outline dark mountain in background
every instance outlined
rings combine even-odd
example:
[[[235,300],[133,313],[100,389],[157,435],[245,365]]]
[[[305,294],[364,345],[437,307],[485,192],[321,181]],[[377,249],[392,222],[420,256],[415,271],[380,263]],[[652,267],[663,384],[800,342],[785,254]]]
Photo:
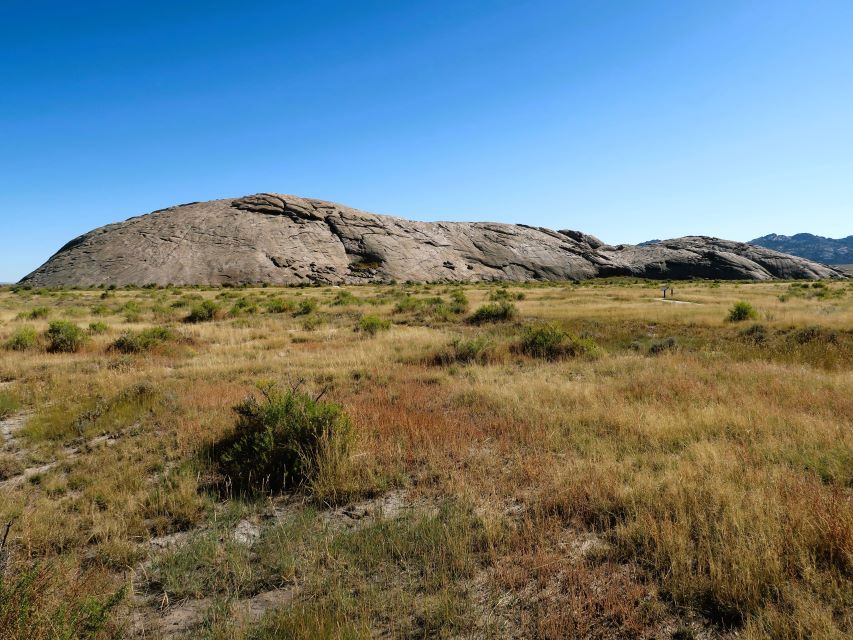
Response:
[[[749,241],[750,244],[797,256],[821,263],[833,265],[848,265],[853,264],[853,235],[838,239],[829,238],[806,233],[800,233],[790,236],[771,234]]]

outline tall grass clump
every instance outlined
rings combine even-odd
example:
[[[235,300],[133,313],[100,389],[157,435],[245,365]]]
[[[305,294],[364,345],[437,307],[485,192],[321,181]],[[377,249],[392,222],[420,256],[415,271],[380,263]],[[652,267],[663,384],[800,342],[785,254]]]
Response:
[[[37,346],[37,333],[35,329],[28,326],[24,326],[16,329],[14,333],[8,338],[4,345],[7,350],[20,351],[25,351],[33,349]]]
[[[109,327],[106,323],[98,321],[94,321],[89,324],[88,331],[90,335],[100,335],[105,333],[109,331]]]
[[[40,306],[42,307],[36,307],[32,309],[27,312],[23,312],[18,316],[20,317],[32,320],[45,319],[50,315],[50,309],[47,307]]]
[[[85,341],[86,337],[82,329],[75,324],[68,321],[60,320],[51,322],[45,333],[48,345],[47,350],[52,353],[73,353],[79,351]]]
[[[261,388],[262,398],[251,396],[234,407],[238,419],[234,432],[215,445],[213,453],[222,473],[241,491],[251,493],[282,490],[299,486],[307,486],[338,471],[346,462],[353,438],[353,431],[348,417],[339,405],[322,401],[296,389],[281,392],[271,387]]]
[[[517,314],[517,308],[510,302],[504,300],[496,303],[485,304],[480,307],[474,312],[470,318],[470,322],[474,324],[482,324],[508,321],[514,318]]]
[[[19,407],[18,399],[6,392],[0,391],[0,420],[4,419],[17,411]]]
[[[25,566],[13,566],[0,580],[0,637],[7,639],[47,640],[72,638],[117,639],[124,636],[113,620],[115,610],[125,597],[126,589],[122,588],[115,592],[101,597],[86,596],[78,592],[81,584],[80,578],[66,575],[45,563],[31,563]]]
[[[743,301],[737,301],[730,309],[728,315],[728,320],[731,322],[738,322],[757,318],[757,312],[749,302]]]

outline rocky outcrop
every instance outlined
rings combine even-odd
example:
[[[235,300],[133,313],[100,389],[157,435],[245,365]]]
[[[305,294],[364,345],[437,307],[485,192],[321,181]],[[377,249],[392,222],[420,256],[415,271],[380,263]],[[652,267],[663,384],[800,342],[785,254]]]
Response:
[[[756,246],[705,237],[686,237],[645,246],[608,246],[596,237],[577,231],[484,222],[420,222],[368,213],[330,202],[287,195],[264,193],[236,199],[217,200],[176,206],[96,229],[68,243],[22,282],[38,286],[159,285],[267,283],[284,285],[306,283],[334,284],[389,281],[570,280],[619,275],[666,279],[707,278],[766,280],[775,278],[796,279],[846,278],[840,270]]]

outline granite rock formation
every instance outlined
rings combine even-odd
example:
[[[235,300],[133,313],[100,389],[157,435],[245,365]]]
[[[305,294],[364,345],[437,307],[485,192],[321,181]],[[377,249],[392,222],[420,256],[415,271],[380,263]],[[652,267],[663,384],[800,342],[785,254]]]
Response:
[[[668,240],[645,246],[624,245],[610,246],[583,232],[487,222],[420,222],[369,213],[330,202],[287,195],[265,193],[240,198],[198,202],[168,208],[94,230],[71,241],[21,282],[37,286],[162,285],[269,283],[283,285],[307,283],[334,284],[395,281],[576,280],[605,276],[634,276],[663,279],[713,278],[763,280],[844,278],[846,274],[834,268],[753,245],[697,236]]]

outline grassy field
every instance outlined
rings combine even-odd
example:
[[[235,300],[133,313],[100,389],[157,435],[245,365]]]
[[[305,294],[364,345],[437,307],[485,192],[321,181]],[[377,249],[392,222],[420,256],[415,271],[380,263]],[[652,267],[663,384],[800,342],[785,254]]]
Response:
[[[0,556],[0,639],[164,637],[211,638],[513,637],[518,638],[841,638],[853,636],[853,283],[675,283],[674,300],[663,302],[658,283],[628,280],[525,285],[395,285],[358,287],[87,290],[0,288],[0,538],[11,523]]]

